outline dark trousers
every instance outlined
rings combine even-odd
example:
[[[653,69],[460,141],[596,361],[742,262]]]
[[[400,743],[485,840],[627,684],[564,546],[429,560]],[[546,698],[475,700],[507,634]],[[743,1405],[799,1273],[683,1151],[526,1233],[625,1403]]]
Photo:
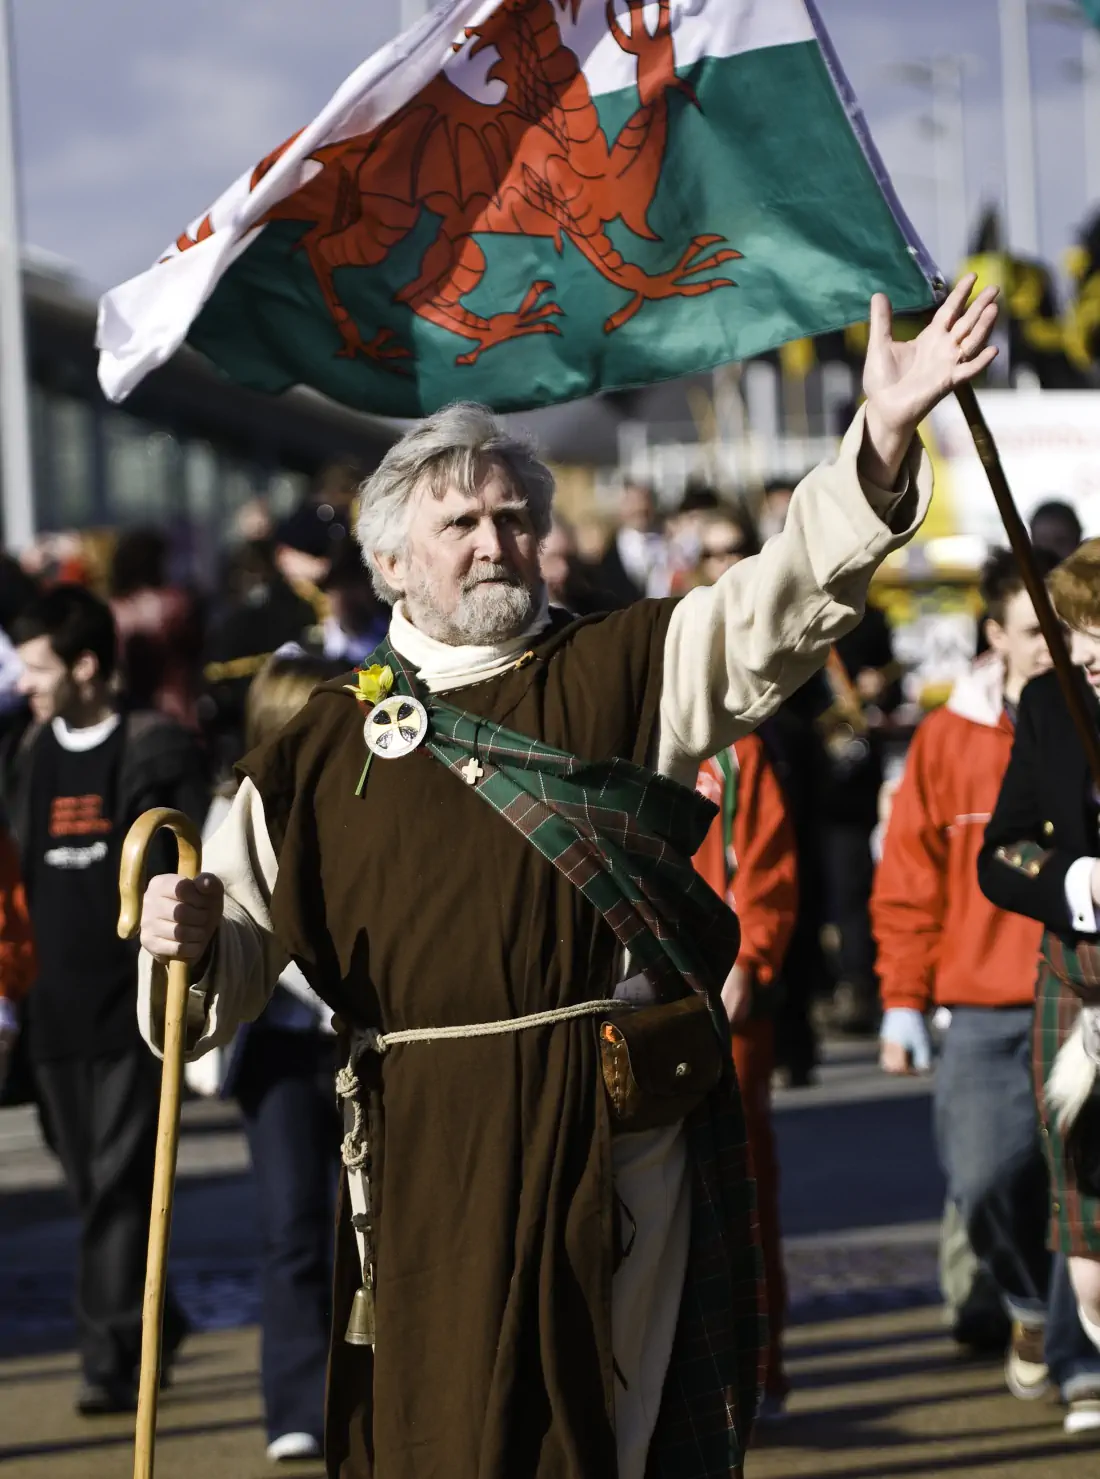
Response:
[[[128,1383],[133,1380],[140,1353],[142,1304],[154,1162],[159,1091],[159,1065],[143,1042],[117,1055],[36,1063],[34,1071],[47,1137],[61,1164],[81,1221],[75,1309],[84,1378],[93,1383]],[[182,1335],[185,1321],[169,1289],[165,1309],[165,1348],[172,1351]]]
[[[829,823],[823,828],[822,841],[827,916],[838,932],[839,942],[835,965],[838,978],[848,982],[872,999],[876,996],[875,951],[869,916],[869,903],[873,881],[873,863],[870,846],[870,829],[864,825]]]
[[[794,1084],[805,1083],[820,1060],[819,1044],[811,1013],[814,1000],[827,994],[831,981],[819,939],[820,918],[809,911],[804,912],[800,911],[785,959],[778,987],[775,1015],[775,1053],[777,1062],[788,1070]]]
[[[325,1382],[330,1331],[335,1189],[341,1130],[334,1089],[337,1047],[334,1039],[320,1034],[257,1027],[248,1036],[234,1090],[245,1118],[262,1222],[263,1267],[261,1289],[262,1379],[268,1439],[299,1431],[322,1438]]]

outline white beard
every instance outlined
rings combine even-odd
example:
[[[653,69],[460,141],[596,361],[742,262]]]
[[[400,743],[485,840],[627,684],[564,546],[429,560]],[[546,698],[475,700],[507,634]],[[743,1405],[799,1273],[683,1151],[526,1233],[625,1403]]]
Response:
[[[411,571],[404,598],[408,612],[415,625],[434,639],[453,645],[488,646],[514,638],[531,623],[538,609],[542,589],[531,590],[517,580],[511,584],[511,573],[504,567],[495,566],[465,584],[456,607],[448,614],[441,610],[431,587],[419,571]]]

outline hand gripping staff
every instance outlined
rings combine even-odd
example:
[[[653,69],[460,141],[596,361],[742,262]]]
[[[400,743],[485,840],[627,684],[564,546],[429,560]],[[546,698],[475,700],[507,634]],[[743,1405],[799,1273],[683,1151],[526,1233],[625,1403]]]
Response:
[[[168,966],[161,1088],[143,1309],[141,1358],[135,1440],[134,1479],[152,1479],[153,1471],[168,1249],[179,1138],[186,1014],[190,973],[186,961],[171,961]],[[178,842],[178,874],[193,879],[201,868],[201,837],[195,825],[181,812],[164,807],[147,811],[134,822],[124,842],[120,870],[120,914],[117,933],[123,939],[136,935],[140,923],[142,884],[147,853],[154,835],[163,828],[173,833]]]

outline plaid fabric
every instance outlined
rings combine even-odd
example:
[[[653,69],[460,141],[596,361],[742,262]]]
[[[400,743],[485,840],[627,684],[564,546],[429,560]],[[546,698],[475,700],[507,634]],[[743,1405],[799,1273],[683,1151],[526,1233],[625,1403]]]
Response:
[[[1090,1005],[1100,1004],[1100,946],[1078,939],[1076,944],[1068,944],[1060,937],[1048,931],[1044,935],[1041,948],[1042,959],[1050,969],[1078,1000]]]
[[[1033,1044],[1033,1068],[1043,1144],[1051,1179],[1051,1216],[1048,1240],[1051,1248],[1066,1255],[1100,1256],[1100,1199],[1080,1193],[1065,1153],[1065,1142],[1045,1104],[1045,1088],[1058,1052],[1076,1023],[1081,1001],[1073,986],[1052,966],[1052,956],[1064,967],[1072,951],[1050,933],[1044,936],[1039,968]]]
[[[457,775],[472,757],[485,771],[475,790],[573,884],[602,915],[635,962],[661,986],[676,987],[680,980],[709,1001],[723,1043],[729,1035],[719,996],[722,980],[716,979],[715,958],[732,966],[740,943],[736,916],[696,872],[691,862],[717,811],[698,793],[621,758],[593,763],[453,707],[426,692],[386,641],[369,660],[392,668],[396,690],[421,699],[428,711],[430,724],[425,748]]]
[[[728,1030],[714,961],[734,962],[740,939],[735,915],[697,874],[690,860],[715,816],[715,807],[697,793],[620,758],[593,763],[450,706],[424,690],[386,640],[367,661],[392,668],[396,690],[421,699],[430,715],[426,749],[457,775],[472,757],[484,769],[475,790],[573,883],[606,920],[635,962],[663,986],[683,984],[708,1000],[717,1031],[728,1048]],[[692,1231],[678,1324],[646,1479],[739,1479],[758,1398],[766,1337],[753,1182],[750,1178],[743,1115],[731,1065],[730,1076],[685,1124],[692,1175]]]
[[[750,1173],[742,1109],[736,1089],[715,1092],[686,1123],[688,1151],[692,1174],[692,1218],[688,1262],[675,1338],[645,1479],[740,1479],[762,1382],[767,1351],[766,1302],[756,1214],[755,1184]]]

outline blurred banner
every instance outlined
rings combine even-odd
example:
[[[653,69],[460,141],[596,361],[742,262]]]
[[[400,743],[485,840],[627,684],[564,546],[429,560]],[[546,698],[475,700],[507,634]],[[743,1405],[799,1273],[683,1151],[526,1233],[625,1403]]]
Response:
[[[107,396],[119,401],[187,339],[243,384],[273,393],[302,382],[354,407],[413,417],[460,397],[515,410],[705,370],[864,319],[872,292],[886,291],[899,311],[929,307],[939,276],[898,202],[811,0],[650,0],[449,0],[359,68],[314,121],[231,186],[149,271],[106,294],[99,315],[100,379]]]
[[[980,391],[978,399],[998,447],[1009,483],[1025,520],[1038,504],[1053,497],[1073,505],[1087,535],[1100,534],[1100,391],[1001,391]],[[937,498],[943,502],[951,534],[979,539],[987,545],[1004,545],[1004,531],[971,435],[956,401],[949,397],[934,413],[928,438],[936,473]]]

